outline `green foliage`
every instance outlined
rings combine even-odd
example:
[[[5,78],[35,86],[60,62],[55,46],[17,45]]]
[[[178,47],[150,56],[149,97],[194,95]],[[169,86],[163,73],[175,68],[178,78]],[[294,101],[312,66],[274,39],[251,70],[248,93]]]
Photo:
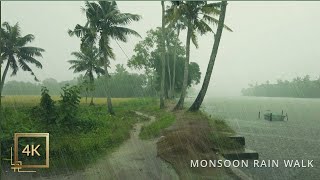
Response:
[[[150,106],[154,103],[154,99],[134,99],[132,100],[128,100],[114,107],[117,109],[117,115],[113,116],[108,115],[104,108],[104,105],[91,106],[83,105],[78,106],[77,121],[69,125],[76,130],[72,131],[67,128],[62,128],[58,126],[50,126],[50,169],[39,170],[40,174],[42,172],[57,171],[53,173],[66,173],[74,170],[78,170],[84,168],[90,163],[94,162],[100,157],[110,153],[124,141],[130,137],[130,131],[134,123],[141,118],[130,111]],[[15,132],[43,132],[44,127],[46,127],[46,123],[40,119],[38,115],[32,113],[32,107],[28,107],[17,107],[3,108],[3,116],[0,121],[2,129],[1,138],[2,157],[10,157],[10,147],[13,143],[13,136]]]
[[[242,95],[247,96],[254,96],[275,97],[289,97],[310,98],[320,98],[320,77],[316,80],[311,80],[309,75],[306,76],[302,78],[300,77],[295,78],[291,81],[288,81],[278,80],[276,84],[271,84],[268,80],[266,83],[251,85],[249,85],[249,88],[243,89],[241,90]]]
[[[80,101],[80,88],[77,86],[70,86],[66,85],[66,86],[62,88],[61,99],[59,102],[60,107],[59,108],[59,123],[65,127],[72,128],[72,124],[76,122],[77,118],[78,109]]]
[[[152,29],[147,32],[147,37],[142,41],[137,44],[134,49],[135,54],[131,58],[128,63],[128,67],[139,69],[144,69],[146,73],[147,79],[147,86],[154,91],[159,91],[160,87],[160,77],[162,71],[161,66],[161,59],[162,53],[160,43],[161,33],[161,29],[157,27],[156,31]],[[173,34],[167,40],[169,45],[170,46],[166,48],[169,49],[167,56],[169,59],[169,68],[166,64],[166,75],[169,69],[172,75],[173,70],[173,66],[174,52],[176,52],[177,57],[176,61],[175,76],[175,85],[176,94],[180,92],[182,88],[183,81],[184,67],[184,63],[186,59],[185,54],[185,49],[179,39],[177,35]],[[189,87],[194,84],[199,84],[201,75],[200,69],[198,64],[194,62],[189,64],[188,85]],[[165,88],[168,92],[169,86],[169,76],[166,76],[165,84]],[[175,51],[172,50],[175,49]]]
[[[152,92],[148,92],[147,90],[146,83],[146,76],[141,74],[130,73],[125,69],[123,65],[118,64],[117,66],[116,64],[116,72],[111,74],[110,79],[106,79],[108,78],[103,76],[98,78],[95,82],[95,90],[92,92],[95,97],[105,97],[105,84],[108,83],[108,85],[109,91],[113,98],[114,97],[135,97],[152,96]]]
[[[85,12],[87,20],[86,24],[83,26],[79,24],[76,25],[73,31],[69,30],[69,35],[72,36],[74,35],[81,38],[81,47],[85,47],[89,45],[98,45],[99,51],[102,55],[102,61],[105,65],[105,72],[110,63],[110,59],[114,59],[115,55],[112,48],[110,47],[110,43],[111,39],[119,40],[123,42],[127,42],[127,37],[130,35],[141,37],[137,32],[127,27],[131,22],[140,20],[142,17],[136,14],[126,13],[122,13],[119,9],[117,3],[114,1],[106,1],[92,2],[86,1],[83,10]]]
[[[233,135],[235,134],[234,130],[229,126],[227,124],[225,120],[216,117],[213,119],[211,118],[201,112],[198,113],[205,115],[204,116],[208,119],[209,119],[210,126],[215,130],[213,131],[212,131],[209,137],[212,142],[213,145],[214,143],[215,148],[219,149],[219,151],[232,150],[243,148],[243,146],[237,142],[229,138],[228,136]]]
[[[32,117],[29,112],[32,111],[30,107],[16,107],[14,108],[3,108],[2,111],[2,115],[0,123],[1,129],[1,153],[2,157],[10,157],[10,147],[12,147],[13,143],[13,139],[14,133],[20,132],[29,133],[34,133],[41,132],[39,126],[40,123],[44,123],[43,121],[39,121],[36,119],[32,118]]]
[[[53,99],[52,101],[50,94],[49,96],[49,91],[46,87],[42,87],[41,92],[40,106],[41,116],[44,120],[45,119],[47,124],[54,124],[55,122],[56,116],[55,111],[55,107]]]
[[[41,87],[43,86],[47,88],[50,92],[50,95],[60,95],[61,91],[61,88],[67,84],[72,85],[77,85],[79,80],[75,78],[76,79],[71,80],[58,82],[58,81],[52,78],[49,78],[44,80],[40,83],[35,83],[19,81],[9,81],[5,83],[3,90],[3,95],[39,95],[41,91]]]
[[[4,22],[0,30],[1,32],[1,39],[0,44],[1,52],[0,57],[5,61],[0,63],[6,63],[3,73],[1,77],[2,77],[0,84],[0,91],[1,91],[9,68],[13,69],[11,75],[16,75],[20,67],[24,71],[29,71],[32,76],[34,77],[37,82],[38,80],[33,71],[30,67],[28,63],[35,65],[38,68],[42,68],[42,64],[34,58],[38,57],[42,57],[42,53],[44,50],[40,48],[30,46],[26,46],[35,39],[34,35],[30,34],[23,36],[21,35],[21,31],[20,27],[18,23],[12,26],[8,22]]]
[[[91,94],[95,97],[105,97],[105,85],[107,80],[105,76],[101,76],[95,79],[93,86],[89,81],[89,77],[81,75],[73,80],[68,81],[58,82],[54,79],[50,78],[45,80],[40,84],[35,84],[28,82],[24,82],[10,81],[6,83],[4,88],[3,95],[38,95],[41,90],[41,86],[45,86],[50,92],[48,93],[51,95],[58,95],[62,92],[61,89],[63,87],[67,84],[73,85],[77,85],[81,87],[81,96],[88,96],[90,91],[92,90]],[[122,65],[115,65],[120,67],[117,68],[115,73],[111,73],[110,77],[108,80],[110,85],[109,87],[112,97],[136,97],[155,96],[156,91],[149,86],[146,75],[133,73],[129,73]]]
[[[220,13],[220,2],[195,1],[180,1],[179,4],[175,3],[168,9],[165,17],[167,24],[171,27],[182,29],[191,28],[191,39],[194,45],[198,48],[198,43],[197,34],[203,35],[209,32],[214,32],[212,26],[218,25],[218,19],[216,18]],[[232,31],[228,26],[224,25],[224,28],[228,30],[228,31]],[[188,27],[188,22],[191,22],[191,26]]]
[[[155,121],[148,125],[142,127],[141,130],[140,135],[139,133],[140,138],[144,139],[148,139],[158,137],[161,133],[162,130],[172,125],[175,120],[175,116],[174,115],[170,113],[162,112],[162,115],[158,117]]]

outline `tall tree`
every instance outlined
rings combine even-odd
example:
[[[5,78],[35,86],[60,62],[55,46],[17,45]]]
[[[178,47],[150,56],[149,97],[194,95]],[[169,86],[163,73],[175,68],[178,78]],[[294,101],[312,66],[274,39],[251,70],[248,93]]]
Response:
[[[219,46],[224,26],[225,17],[227,4],[227,1],[222,1],[221,4],[221,9],[219,17],[218,25],[217,29],[216,34],[214,37],[214,42],[209,62],[207,68],[206,74],[203,82],[202,87],[197,97],[189,109],[189,111],[198,111],[202,103],[207,91],[209,85],[212,72],[215,62],[218,51]]]
[[[184,75],[183,88],[181,92],[180,98],[177,104],[174,109],[183,109],[184,101],[186,94],[188,79],[188,70],[190,58],[190,42],[192,41],[195,46],[198,47],[197,36],[197,32],[201,34],[201,35],[212,31],[211,27],[207,23],[211,23],[213,18],[209,15],[216,13],[214,7],[216,3],[209,3],[209,4],[205,1],[182,1],[170,8],[173,8],[172,13],[167,15],[168,22],[175,23],[180,21],[184,23],[187,28],[186,49],[186,59],[184,67]],[[180,8],[176,8],[177,5]]]
[[[166,18],[166,24],[168,24],[169,34],[172,35],[176,35],[179,39],[180,31],[185,29],[186,27],[184,23],[180,20],[179,19],[176,21],[171,22],[169,17],[176,16],[176,12],[180,11],[178,10],[180,2],[181,1],[173,1],[170,3],[172,3],[171,7],[168,9],[167,10],[165,20]],[[172,79],[171,84],[172,82],[171,89],[171,93],[169,93],[173,96],[170,98],[174,98],[175,96],[175,85],[176,75],[175,73],[177,57],[177,46],[178,48],[179,44],[174,44],[173,53],[174,53],[173,62],[173,68]]]
[[[85,72],[85,74],[84,78],[88,76],[90,86],[91,96],[91,100],[90,105],[93,105],[93,95],[92,91],[94,90],[94,73],[98,76],[105,73],[104,69],[101,68],[102,65],[100,59],[100,54],[97,48],[93,46],[90,47],[82,48],[81,47],[81,52],[74,52],[70,53],[77,59],[75,60],[71,60],[67,61],[72,65],[69,69],[74,69],[74,73]]]
[[[118,4],[114,1],[101,1],[97,2],[86,2],[83,11],[85,12],[87,20],[86,24],[83,26],[77,24],[72,32],[69,29],[69,35],[75,35],[81,38],[82,44],[83,45],[90,43],[99,43],[99,51],[101,52],[104,65],[105,74],[108,80],[110,76],[108,72],[108,68],[110,67],[110,58],[112,59],[116,58],[111,47],[110,48],[110,43],[111,39],[118,41],[127,42],[128,35],[132,35],[140,37],[140,35],[135,31],[124,26],[129,25],[133,21],[137,21],[141,18],[139,15],[128,13],[122,13],[118,8]],[[108,86],[109,82],[106,82],[106,88],[108,111],[111,114],[115,114],[112,107],[111,96]]]
[[[42,57],[42,53],[45,50],[37,47],[27,46],[27,44],[31,42],[35,39],[34,35],[30,34],[25,36],[21,36],[21,31],[17,22],[14,26],[10,26],[9,22],[3,22],[1,30],[1,41],[0,43],[2,64],[7,60],[6,65],[1,77],[0,90],[2,92],[4,85],[5,81],[9,68],[13,69],[12,70],[11,76],[16,75],[20,67],[23,71],[28,71],[32,74],[37,82],[38,80],[31,68],[30,68],[28,63],[33,64],[38,68],[42,68],[42,64],[34,57]]]
[[[165,78],[165,53],[166,55],[165,48],[165,29],[165,21],[164,17],[165,13],[164,1],[161,1],[162,11],[162,18],[161,35],[161,44],[160,46],[162,51],[161,62],[162,73],[161,74],[161,81],[160,98],[160,107],[161,109],[165,107],[164,100],[165,86],[164,88]]]
[[[149,30],[144,40],[135,45],[134,54],[128,62],[128,66],[132,68],[141,69],[145,69],[145,72],[154,72],[152,73],[145,73],[149,76],[147,84],[150,85],[151,89],[160,91],[162,67],[161,63],[162,59],[161,34],[161,28],[158,28],[154,30]],[[170,38],[168,38],[169,44],[169,49],[175,49],[175,52],[169,50],[167,53],[170,59],[176,58],[176,62],[170,61],[169,60],[170,64],[165,66],[165,71],[168,75],[168,70],[175,74],[175,82],[172,86],[175,90],[173,94],[176,93],[180,93],[182,88],[184,64],[185,60],[185,47],[184,47],[176,34],[170,34]],[[197,67],[200,67],[195,63],[190,63],[189,68],[188,87],[193,85],[199,83],[201,74]],[[165,78],[165,96],[169,97],[170,85],[169,77],[167,76]],[[174,63],[176,63],[176,68],[174,68]]]

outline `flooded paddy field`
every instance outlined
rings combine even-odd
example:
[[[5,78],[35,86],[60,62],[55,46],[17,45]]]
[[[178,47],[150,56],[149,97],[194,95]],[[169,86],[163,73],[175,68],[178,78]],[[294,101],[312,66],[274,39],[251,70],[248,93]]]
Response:
[[[203,110],[211,115],[223,117],[234,130],[239,134],[244,136],[246,140],[246,147],[259,152],[259,160],[279,160],[279,167],[257,167],[241,168],[244,172],[250,175],[255,179],[319,179],[320,173],[320,99],[288,98],[245,97],[217,97],[215,98],[209,98],[205,99]],[[263,112],[267,110],[280,114],[282,110],[288,114],[288,121],[268,121],[263,119]],[[298,167],[292,168],[285,167],[283,160],[299,160],[301,166],[301,160],[313,160],[312,167]],[[258,111],[262,112],[261,120],[258,117]]]

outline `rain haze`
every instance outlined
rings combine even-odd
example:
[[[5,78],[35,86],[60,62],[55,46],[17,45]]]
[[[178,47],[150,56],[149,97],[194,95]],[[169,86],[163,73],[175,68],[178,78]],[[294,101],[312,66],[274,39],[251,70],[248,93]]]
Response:
[[[172,3],[161,1],[105,1],[91,2],[69,1],[31,1],[17,2],[1,1],[1,23],[5,22],[1,28],[0,55],[1,64],[0,99],[0,157],[0,179],[39,179],[58,180],[137,179],[141,180],[158,179],[204,179],[319,180],[320,174],[320,110],[320,53],[319,49],[320,35],[320,2],[238,2],[176,1]],[[233,168],[215,166],[213,161],[220,160],[222,166],[233,163]],[[247,166],[235,166],[241,159],[250,162]],[[15,173],[21,169],[37,171],[33,173]],[[30,71],[34,71],[40,82],[36,82]],[[280,162],[277,167],[270,166],[270,161]],[[197,34],[199,49],[193,46]],[[42,139],[34,139],[34,133],[40,133]],[[42,70],[36,67],[40,61],[43,66]],[[38,170],[36,163],[47,169]],[[205,31],[215,32],[201,35]],[[50,152],[48,146],[50,133]],[[22,34],[17,33],[18,26]],[[113,61],[112,51],[116,56]],[[17,75],[9,76],[16,71]],[[11,148],[14,144],[14,155]],[[136,31],[142,36],[137,37]]]
[[[295,77],[309,75],[314,79],[319,77],[320,57],[319,45],[320,39],[320,24],[316,22],[320,17],[320,2],[229,2],[226,17],[226,24],[232,28],[233,32],[224,31],[222,37],[217,58],[207,96],[226,95],[236,96],[240,94],[241,89],[247,87],[249,83],[276,82],[277,79],[290,80]],[[68,60],[72,59],[71,52],[79,50],[79,39],[68,35],[67,31],[77,24],[85,24],[85,16],[81,9],[83,2],[12,2],[4,1],[2,7],[2,21],[13,23],[19,22],[23,34],[30,33],[35,35],[36,39],[31,45],[41,47],[46,50],[40,60],[43,65],[43,70],[33,68],[40,80],[52,77],[59,81],[72,79],[78,75],[69,70]],[[144,38],[147,31],[161,25],[161,9],[160,2],[118,2],[119,9],[124,12],[136,13],[142,15],[142,20],[133,23],[129,26],[135,30]],[[199,48],[192,47],[190,60],[199,64],[203,80],[213,43],[213,35],[209,34],[199,37]],[[126,65],[128,58],[132,57],[134,45],[142,39],[130,36],[128,43],[111,44],[116,56],[116,60],[111,62],[113,69],[115,64],[121,63]],[[6,80],[33,81],[33,77],[28,75],[27,72],[19,71],[17,76],[10,77]],[[185,44],[186,31],[184,31],[180,39]]]

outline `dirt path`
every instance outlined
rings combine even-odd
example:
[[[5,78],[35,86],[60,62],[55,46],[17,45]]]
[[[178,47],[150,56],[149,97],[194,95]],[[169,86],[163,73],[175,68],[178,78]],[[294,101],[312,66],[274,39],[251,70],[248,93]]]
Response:
[[[75,173],[68,176],[51,177],[50,179],[54,179],[83,180],[81,179],[90,180],[97,180],[116,179],[123,180],[128,179],[135,180],[133,179],[141,180],[148,179],[162,180],[179,179],[178,176],[172,167],[167,163],[166,163],[157,156],[157,152],[156,145],[157,139],[151,140],[141,140],[139,137],[139,133],[143,125],[151,123],[155,121],[155,117],[136,112],[139,115],[147,117],[151,120],[149,121],[140,122],[136,124],[131,132],[130,138],[121,145],[118,150],[111,154],[99,160],[91,166],[87,168],[84,172]]]

